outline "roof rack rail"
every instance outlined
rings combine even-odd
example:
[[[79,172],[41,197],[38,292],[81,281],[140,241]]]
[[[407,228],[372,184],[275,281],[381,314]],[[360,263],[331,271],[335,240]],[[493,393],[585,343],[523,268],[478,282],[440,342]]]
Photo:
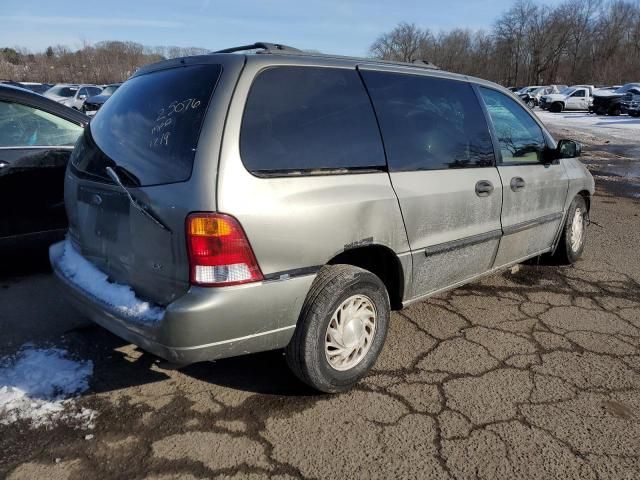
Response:
[[[281,53],[301,53],[302,51],[293,47],[281,44],[270,43],[266,42],[257,42],[253,44],[234,47],[224,49],[212,52],[213,53],[229,53],[259,49],[264,50],[263,54],[264,53],[272,53],[276,52]]]
[[[424,66],[435,69],[440,69],[439,67],[432,63],[427,60],[421,59],[416,59],[412,61],[412,63],[417,65]]]

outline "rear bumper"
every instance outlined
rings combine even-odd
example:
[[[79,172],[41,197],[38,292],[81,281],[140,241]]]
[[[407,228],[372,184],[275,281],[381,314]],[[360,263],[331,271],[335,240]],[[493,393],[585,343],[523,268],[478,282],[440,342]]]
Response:
[[[90,293],[65,274],[59,266],[63,253],[63,241],[51,246],[49,254],[52,267],[62,286],[65,295],[75,307],[93,321],[118,336],[162,358],[175,363],[186,364],[281,348],[287,345],[293,333],[303,302],[315,276],[311,275],[223,288],[205,288],[193,287],[184,295],[167,306],[159,320],[152,321],[125,315]]]

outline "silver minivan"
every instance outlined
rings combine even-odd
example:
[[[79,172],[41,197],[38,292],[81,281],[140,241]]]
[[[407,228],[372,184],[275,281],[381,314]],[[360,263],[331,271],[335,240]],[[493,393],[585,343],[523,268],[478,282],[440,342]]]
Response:
[[[508,90],[486,81],[441,71],[428,64],[407,64],[306,53],[282,45],[256,44],[211,54],[168,60],[142,68],[118,89],[79,139],[65,175],[65,200],[69,221],[68,239],[50,248],[52,266],[75,305],[96,323],[144,349],[179,365],[285,347],[288,364],[299,378],[322,392],[338,392],[353,386],[372,367],[384,344],[391,311],[537,256],[553,255],[558,262],[576,262],[583,250],[594,180],[578,159],[581,145],[569,140],[555,141],[543,126]]]

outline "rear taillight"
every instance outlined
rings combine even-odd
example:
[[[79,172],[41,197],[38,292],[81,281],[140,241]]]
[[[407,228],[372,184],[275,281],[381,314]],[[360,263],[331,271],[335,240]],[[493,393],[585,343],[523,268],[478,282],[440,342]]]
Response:
[[[195,213],[188,216],[186,228],[190,265],[190,280],[192,284],[203,286],[227,286],[263,280],[263,276],[244,232],[238,221],[229,215],[214,213]]]

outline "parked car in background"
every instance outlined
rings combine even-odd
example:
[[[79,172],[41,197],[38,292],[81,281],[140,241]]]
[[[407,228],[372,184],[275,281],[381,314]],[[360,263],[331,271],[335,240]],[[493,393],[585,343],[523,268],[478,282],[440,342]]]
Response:
[[[113,94],[120,87],[121,83],[111,84],[106,86],[99,95],[94,96],[87,98],[84,102],[82,107],[82,111],[89,116],[94,116],[100,108]]]
[[[63,197],[64,173],[74,145],[89,120],[85,115],[26,89],[0,85],[0,204],[2,211],[0,218],[0,253],[10,247],[24,246],[33,242],[51,242],[62,238],[67,226]]]
[[[637,92],[635,88],[631,89],[623,96],[621,104],[621,112],[629,115],[633,117],[640,117],[640,93]]]
[[[590,111],[599,115],[620,115],[622,113],[622,105],[623,99],[628,92],[636,95],[640,94],[640,83],[630,83],[624,85],[616,90],[612,91],[600,91],[594,92],[593,102]]]
[[[541,87],[542,86],[526,86],[515,92],[518,96],[524,95],[534,91],[535,90]]]
[[[80,110],[85,99],[91,96],[99,95],[103,89],[94,85],[78,84],[58,84],[45,92],[45,96],[62,104],[77,110]]]
[[[69,218],[69,239],[50,247],[52,265],[70,299],[91,319],[122,337],[170,361],[182,364],[286,347],[286,360],[298,378],[321,391],[336,392],[350,388],[371,369],[383,346],[392,310],[539,255],[554,252],[559,261],[573,263],[583,252],[593,178],[577,158],[581,145],[570,140],[555,141],[538,118],[507,90],[493,83],[418,65],[308,53],[280,45],[255,44],[206,55],[172,59],[140,68],[104,106],[79,139],[65,178],[65,200]],[[262,54],[240,54],[259,49]]]
[[[548,94],[540,97],[539,104],[540,108],[544,110],[548,110],[552,112],[561,112],[564,110],[588,110],[593,100],[592,93],[595,88],[591,85],[576,85],[563,90],[559,93]]]
[[[21,86],[34,92],[39,94],[43,94],[54,85],[46,83],[30,82],[20,82]]]
[[[526,93],[518,94],[522,100],[529,108],[533,108],[536,106],[538,106],[540,98],[544,95],[555,94],[560,93],[567,85],[551,85],[549,86],[544,86],[536,88],[532,90],[528,90]]]

